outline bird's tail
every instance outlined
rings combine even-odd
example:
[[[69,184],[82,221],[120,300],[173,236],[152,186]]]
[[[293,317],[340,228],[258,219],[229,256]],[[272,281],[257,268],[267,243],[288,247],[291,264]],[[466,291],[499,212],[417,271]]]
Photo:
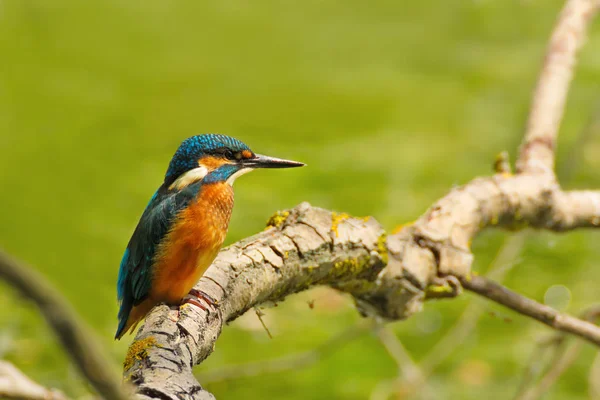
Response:
[[[127,330],[127,325],[131,311],[133,307],[132,301],[128,298],[124,298],[121,303],[118,315],[119,324],[115,335],[115,339],[120,339],[124,334]]]
[[[131,301],[126,303],[124,300],[119,311],[119,324],[114,338],[118,340],[127,332],[133,332],[139,322],[143,319],[153,306],[150,299],[146,299],[134,307]]]

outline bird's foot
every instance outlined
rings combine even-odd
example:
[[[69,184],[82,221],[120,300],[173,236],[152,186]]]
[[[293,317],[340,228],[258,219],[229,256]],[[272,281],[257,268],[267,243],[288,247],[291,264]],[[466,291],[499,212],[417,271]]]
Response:
[[[201,291],[195,289],[191,289],[187,297],[184,298],[183,304],[189,303],[194,305],[200,308],[205,311],[207,311],[207,306],[216,307],[217,301],[207,294]],[[206,305],[202,304],[200,300],[203,300]]]
[[[189,297],[187,297],[183,299],[182,305],[187,304],[192,304],[196,306],[205,311],[207,311],[207,308],[197,300],[193,298]]]

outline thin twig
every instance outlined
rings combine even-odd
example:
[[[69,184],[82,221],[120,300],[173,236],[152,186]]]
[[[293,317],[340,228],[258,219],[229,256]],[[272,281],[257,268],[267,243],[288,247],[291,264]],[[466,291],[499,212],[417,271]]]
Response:
[[[379,340],[383,345],[389,354],[396,363],[403,378],[407,380],[412,380],[417,379],[422,380],[422,374],[417,364],[416,364],[398,338],[388,325],[381,324],[375,328],[375,332]]]
[[[588,381],[589,389],[588,388],[590,400],[596,400],[600,399],[600,351],[594,359],[591,367],[589,373]]]
[[[228,380],[245,378],[288,371],[306,367],[313,364],[334,353],[350,342],[358,338],[373,327],[375,323],[371,318],[366,320],[362,320],[339,333],[313,349],[308,351],[268,360],[264,360],[219,368],[197,374],[198,379],[205,384],[219,382]]]
[[[431,374],[435,368],[455,350],[457,346],[465,340],[468,333],[472,332],[476,325],[479,318],[483,313],[483,308],[478,304],[473,302],[468,306],[459,319],[459,320],[448,332],[432,349],[423,359],[420,364],[423,372],[425,376]],[[498,252],[489,269],[488,275],[497,280],[501,281],[504,277],[515,264],[516,259],[520,253],[523,247],[527,233],[521,232],[506,239]]]
[[[600,227],[600,191],[562,191],[553,172],[556,138],[577,51],[581,44],[588,24],[598,5],[598,0],[568,0],[554,31],[545,62],[535,93],[527,130],[522,146],[516,175],[502,174],[476,179],[452,190],[434,204],[414,223],[383,241],[384,232],[374,219],[341,218],[338,224],[336,214],[304,204],[289,211],[283,224],[224,249],[207,272],[213,283],[200,281],[197,288],[219,299],[219,311],[188,309],[180,313],[177,322],[168,318],[168,307],[156,307],[137,334],[138,340],[151,340],[155,345],[146,349],[141,357],[126,368],[125,376],[139,383],[138,392],[149,398],[173,398],[185,393],[194,393],[193,399],[212,398],[191,375],[191,366],[201,362],[210,354],[225,322],[234,319],[250,308],[265,301],[279,301],[289,294],[304,290],[315,284],[328,285],[350,293],[354,296],[361,312],[390,320],[407,318],[419,309],[425,296],[419,288],[427,288],[442,276],[460,277],[465,287],[562,331],[574,333],[600,346],[600,334],[596,326],[562,314],[480,277],[470,279],[473,256],[469,245],[478,233],[491,226],[517,228],[526,226],[562,232],[582,228]],[[246,253],[262,254],[262,259],[255,260]],[[174,360],[172,354],[183,355]]]
[[[544,367],[549,363],[546,359],[551,348],[554,352],[552,359],[556,359],[556,354],[558,354],[565,343],[566,335],[561,333],[557,338],[555,334],[550,340],[543,340],[538,343],[529,357],[529,360],[522,376],[521,382],[518,387],[515,394],[514,400],[519,398],[534,385],[544,371]]]
[[[32,300],[57,336],[74,363],[100,395],[111,400],[124,400],[128,398],[124,393],[114,365],[105,357],[105,353],[101,350],[91,331],[85,327],[66,301],[41,275],[25,264],[17,261],[0,250],[0,279],[4,279],[24,297]]]
[[[508,289],[499,284],[480,276],[472,276],[468,278],[461,278],[461,283],[463,287],[469,290],[492,300],[522,314],[533,318],[557,330],[575,335],[597,346],[600,346],[600,327],[588,322],[559,312],[548,306],[541,304]]]
[[[576,360],[583,344],[581,340],[569,345],[565,344],[568,338],[566,333],[555,334],[548,340],[544,341],[538,345],[538,350],[532,356],[532,363],[535,362],[535,358],[541,358],[542,353],[550,347],[555,347],[555,353],[552,361],[549,363],[550,367],[540,380],[537,385],[529,385],[533,379],[532,373],[526,374],[525,378],[514,400],[534,400],[543,396],[560,377]],[[600,307],[594,306],[582,313],[582,320],[590,322],[596,321],[600,315]],[[531,366],[528,370],[533,370]]]
[[[552,367],[544,376],[538,385],[528,388],[515,397],[514,400],[534,400],[540,398],[558,379],[572,364],[576,359],[583,344],[580,340],[576,342],[558,347],[551,363]]]
[[[426,378],[423,374],[420,367],[412,358],[400,340],[391,329],[388,324],[382,323],[375,327],[375,332],[378,338],[388,353],[398,366],[399,373],[399,377],[393,379],[380,382],[371,394],[371,398],[387,398],[391,393],[395,393],[398,398],[403,398],[413,391],[414,386],[409,386],[403,385],[403,382],[419,382],[419,392],[423,398],[431,399],[436,398],[436,394],[426,385]]]
[[[600,101],[597,101],[590,114],[588,121],[583,128],[572,146],[565,159],[557,169],[561,170],[562,184],[568,184],[573,178],[580,165],[583,158],[583,151],[585,147],[591,140],[600,128]],[[526,369],[520,387],[515,396],[515,399],[519,399],[529,390],[532,383],[536,378],[536,371],[544,362],[543,355],[551,345],[559,349],[565,350],[561,346],[568,337],[564,334],[554,335],[551,340],[545,340],[537,346],[530,357],[529,365]],[[591,390],[592,381],[590,381],[590,391]]]
[[[462,345],[474,330],[481,316],[484,312],[484,308],[476,302],[471,302],[459,317],[457,321],[423,358],[418,364],[420,369],[422,379],[427,379],[436,370],[438,366]],[[522,231],[510,236],[506,237],[486,273],[487,277],[501,283],[508,272],[519,262],[518,257],[522,250],[530,231]],[[563,183],[572,180],[574,173],[578,170],[582,157],[582,151],[592,138],[600,125],[600,101],[591,112],[591,117],[560,166],[563,171]],[[418,380],[405,380],[399,383],[406,393],[407,388],[418,388],[424,381]],[[532,359],[538,360],[543,347],[539,346],[532,356]],[[527,373],[522,384],[526,386]]]
[[[413,392],[422,386],[438,367],[444,361],[463,344],[474,330],[485,309],[476,302],[471,302],[462,313],[455,324],[447,332],[428,352],[418,364],[419,374],[415,374],[409,377],[405,377],[393,388],[406,395]],[[497,253],[488,270],[489,276],[501,281],[504,277],[515,265],[527,237],[528,232],[520,232],[506,238]]]
[[[261,324],[263,328],[266,332],[269,338],[269,339],[273,339],[273,337],[270,331],[267,326],[262,317],[265,315],[258,307],[254,307],[254,309],[255,313]]]

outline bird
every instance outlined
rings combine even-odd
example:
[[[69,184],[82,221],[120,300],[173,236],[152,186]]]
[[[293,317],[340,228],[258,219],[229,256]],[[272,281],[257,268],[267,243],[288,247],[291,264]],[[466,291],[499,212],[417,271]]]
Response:
[[[117,283],[117,296],[120,307],[118,313],[118,327],[114,339],[120,339],[128,331],[133,332],[138,324],[157,304],[180,305],[188,293],[206,299],[202,294],[192,289],[214,260],[225,239],[234,203],[233,182],[240,176],[258,168],[281,168],[302,167],[304,163],[256,154],[245,144],[239,140],[222,134],[203,134],[187,138],[180,145],[169,163],[163,182],[150,199],[127,245],[120,264]]]

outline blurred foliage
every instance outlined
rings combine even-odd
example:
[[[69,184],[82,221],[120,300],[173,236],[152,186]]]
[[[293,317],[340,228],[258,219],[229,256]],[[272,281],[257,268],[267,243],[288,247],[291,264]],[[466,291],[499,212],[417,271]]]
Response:
[[[228,239],[229,243],[261,230],[272,212],[304,202],[357,215],[373,215],[388,229],[415,218],[452,186],[490,172],[495,154],[507,149],[514,158],[525,122],[529,100],[551,28],[562,3],[558,0],[288,1],[249,2],[226,0],[215,2],[138,0],[0,0],[0,246],[37,267],[63,292],[94,331],[119,368],[130,338],[113,343],[116,318],[115,282],[121,254],[150,195],[160,183],[170,157],[182,138],[202,132],[223,132],[242,139],[259,152],[307,162],[307,169],[256,172],[236,182],[236,206]],[[415,360],[420,360],[450,327],[467,304],[477,301],[489,309],[467,340],[426,383],[439,399],[507,399],[514,393],[537,340],[549,333],[545,327],[468,294],[459,300],[428,303],[423,313],[392,326]],[[294,296],[266,313],[265,320],[275,337],[270,341],[252,312],[225,328],[214,353],[199,371],[311,349],[360,319],[347,298],[324,288]],[[316,364],[289,372],[218,382],[207,386],[218,398],[365,399],[382,380],[397,376],[397,367],[373,334],[367,333]],[[576,313],[598,300],[598,232],[581,231],[564,235],[532,234],[506,284],[540,302],[551,285],[563,284],[570,290],[570,301],[561,300],[567,312]],[[89,392],[34,309],[5,286],[0,286],[0,357],[12,361],[34,379],[80,398]],[[581,57],[560,136],[559,164],[563,162],[600,101],[600,24],[596,24]],[[546,399],[587,399],[587,373],[596,350],[589,345]],[[600,139],[596,135],[584,146],[570,187],[600,187]],[[490,230],[475,240],[476,268],[484,272],[506,234]]]

